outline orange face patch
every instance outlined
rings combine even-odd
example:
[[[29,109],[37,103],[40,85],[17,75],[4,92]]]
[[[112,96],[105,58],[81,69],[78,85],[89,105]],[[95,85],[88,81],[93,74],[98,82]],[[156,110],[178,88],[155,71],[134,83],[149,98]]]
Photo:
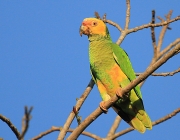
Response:
[[[80,28],[81,29],[81,33],[86,34],[84,35],[97,34],[105,36],[106,34],[106,26],[104,22],[103,21],[96,18],[87,18],[85,19],[84,19]]]

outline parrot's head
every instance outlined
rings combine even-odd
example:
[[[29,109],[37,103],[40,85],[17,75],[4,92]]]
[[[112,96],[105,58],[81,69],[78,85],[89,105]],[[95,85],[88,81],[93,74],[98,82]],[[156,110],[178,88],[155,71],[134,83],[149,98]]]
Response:
[[[104,36],[107,35],[107,29],[106,25],[102,20],[95,18],[85,18],[82,23],[80,27],[80,34],[82,37],[82,34],[89,36],[96,35],[100,35]]]

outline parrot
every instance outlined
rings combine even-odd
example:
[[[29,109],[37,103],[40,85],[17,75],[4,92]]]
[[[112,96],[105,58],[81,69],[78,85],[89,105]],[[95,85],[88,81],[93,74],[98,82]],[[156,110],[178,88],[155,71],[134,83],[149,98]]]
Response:
[[[82,33],[83,34],[88,36],[89,44],[89,51],[90,71],[92,78],[97,86],[101,96],[102,100],[99,105],[103,112],[107,114],[107,110],[104,106],[104,102],[108,100],[115,95],[120,97],[112,106],[115,112],[126,122],[136,130],[141,133],[145,133],[146,129],[152,130],[152,123],[150,118],[146,112],[144,108],[141,91],[139,85],[135,86],[128,94],[121,95],[121,89],[126,87],[130,82],[136,78],[136,76],[129,58],[126,52],[117,44],[112,42],[109,31],[106,25],[103,20],[93,17],[83,19],[79,32],[82,37]]]

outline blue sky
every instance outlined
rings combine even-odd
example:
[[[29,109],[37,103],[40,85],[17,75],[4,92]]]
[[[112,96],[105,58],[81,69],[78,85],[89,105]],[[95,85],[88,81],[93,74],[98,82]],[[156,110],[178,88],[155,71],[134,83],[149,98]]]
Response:
[[[21,128],[21,121],[24,111],[24,105],[33,106],[32,117],[29,129],[24,139],[30,139],[38,134],[47,130],[52,126],[63,126],[68,116],[76,102],[76,98],[80,97],[87,85],[90,79],[88,53],[88,41],[86,36],[80,37],[79,32],[80,25],[83,19],[87,17],[93,17],[96,10],[100,15],[107,14],[107,18],[120,24],[124,28],[125,20],[126,5],[125,0],[121,1],[98,2],[94,0],[90,1],[59,1],[55,0],[51,1],[9,1],[11,0],[4,1],[0,0],[0,84],[0,113],[10,119],[20,132]],[[143,86],[142,91],[145,107],[150,117],[154,121],[170,113],[180,106],[179,99],[179,83],[180,75],[179,73],[172,77],[149,77]],[[153,54],[150,29],[145,29],[136,33],[129,34],[125,39],[121,45],[129,55],[136,72],[143,72],[147,67],[151,60]],[[132,28],[150,22],[151,18],[151,12],[154,8],[156,15],[163,17],[172,9],[173,13],[172,18],[180,15],[179,10],[180,0],[169,1],[171,0],[159,1],[154,0],[148,1],[142,1],[138,0],[131,2],[131,13],[130,28]],[[154,127],[152,131],[148,131],[144,134],[134,131],[121,137],[123,139],[137,139],[141,140],[160,139],[171,139],[176,140],[180,135],[179,131],[180,127],[179,114],[164,123]],[[110,109],[107,115],[102,115],[85,130],[104,137],[105,137],[116,115],[114,111]],[[97,108],[101,100],[96,85],[81,109],[79,115],[84,119],[95,109]],[[180,33],[180,20],[170,25],[172,29],[167,31],[162,47],[165,47],[179,37]],[[176,70],[180,65],[180,55],[177,55],[156,71],[159,72],[167,72]],[[4,122],[0,121],[0,136],[6,140],[12,140],[16,138],[9,128]],[[112,26],[108,25],[114,43],[118,38],[120,34],[118,30]],[[42,140],[56,139],[59,132],[54,132],[42,138]],[[118,131],[122,130],[129,127],[124,121],[119,126]],[[159,32],[161,28],[156,28],[156,39],[158,40]],[[81,135],[78,140],[91,139]],[[71,128],[75,128],[78,122],[74,121]]]

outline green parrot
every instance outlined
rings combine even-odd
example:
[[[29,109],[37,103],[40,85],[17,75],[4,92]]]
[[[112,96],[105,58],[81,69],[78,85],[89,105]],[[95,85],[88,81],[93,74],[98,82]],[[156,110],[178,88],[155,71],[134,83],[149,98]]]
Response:
[[[120,95],[120,90],[125,87],[133,80],[136,78],[135,73],[133,69],[129,58],[125,51],[120,47],[116,44],[112,42],[108,29],[106,25],[102,20],[95,18],[85,18],[82,23],[80,30],[80,35],[84,34],[88,36],[89,44],[89,51],[90,69],[92,77],[95,82],[97,86],[103,101],[100,104],[100,108],[105,112],[108,110],[104,106],[104,101],[108,100],[113,96],[117,94],[120,98],[112,107],[119,116],[131,126],[135,129],[142,133],[144,133],[146,129],[152,129],[152,123],[149,117],[144,108],[141,92],[139,86],[134,87],[128,94],[124,95]]]

